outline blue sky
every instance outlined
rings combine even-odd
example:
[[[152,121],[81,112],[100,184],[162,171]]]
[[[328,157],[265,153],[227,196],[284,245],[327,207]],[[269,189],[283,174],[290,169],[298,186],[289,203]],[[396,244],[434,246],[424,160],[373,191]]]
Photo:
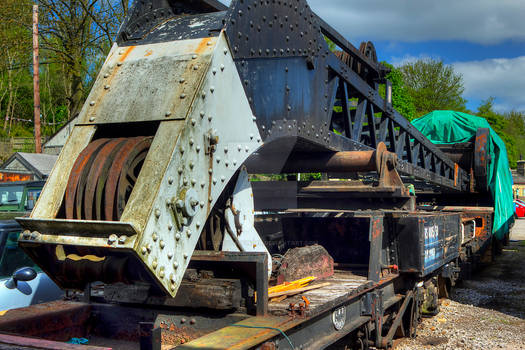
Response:
[[[420,58],[436,58],[454,66],[455,70],[463,75],[465,90],[464,96],[469,102],[467,107],[475,111],[482,100],[494,96],[496,108],[501,111],[516,109],[525,112],[525,0],[371,0],[307,0],[314,11],[334,27],[357,47],[361,41],[371,41],[375,44],[379,60],[384,60],[397,65]],[[220,0],[227,4],[230,0]]]

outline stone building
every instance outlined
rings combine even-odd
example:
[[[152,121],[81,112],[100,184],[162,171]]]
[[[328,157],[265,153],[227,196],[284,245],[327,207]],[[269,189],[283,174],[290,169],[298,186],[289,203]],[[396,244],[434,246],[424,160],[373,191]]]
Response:
[[[525,200],[525,160],[519,160],[517,163],[517,168],[516,170],[512,170],[513,182],[513,189],[514,197],[520,199]]]

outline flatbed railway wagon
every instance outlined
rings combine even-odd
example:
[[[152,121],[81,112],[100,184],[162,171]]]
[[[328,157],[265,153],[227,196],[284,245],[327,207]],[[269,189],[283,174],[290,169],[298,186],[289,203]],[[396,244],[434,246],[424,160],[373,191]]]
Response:
[[[312,11],[305,0],[232,0],[229,8],[213,0],[137,0],[122,26],[89,96],[30,217],[17,219],[24,228],[18,243],[67,294],[69,299],[8,311],[0,317],[0,349],[8,349],[284,349],[388,349],[396,336],[414,336],[422,313],[437,312],[437,295],[446,294],[460,274],[492,251],[494,207],[486,175],[490,163],[486,128],[477,130],[477,137],[458,145],[436,146],[393,108],[388,70],[378,62],[374,47],[369,41],[357,49]],[[283,299],[267,294],[270,285],[311,276],[317,276],[312,289]],[[67,340],[87,338],[89,345],[65,344]],[[329,50],[325,37],[337,45],[335,52]]]

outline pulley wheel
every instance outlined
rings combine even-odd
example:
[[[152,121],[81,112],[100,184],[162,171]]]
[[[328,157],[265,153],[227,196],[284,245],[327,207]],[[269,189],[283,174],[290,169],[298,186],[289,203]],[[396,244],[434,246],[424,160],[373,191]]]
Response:
[[[65,213],[67,219],[100,220],[114,221],[119,220],[132,191],[152,142],[152,137],[143,137],[100,139],[91,142],[81,153],[74,164],[66,190],[65,199]]]

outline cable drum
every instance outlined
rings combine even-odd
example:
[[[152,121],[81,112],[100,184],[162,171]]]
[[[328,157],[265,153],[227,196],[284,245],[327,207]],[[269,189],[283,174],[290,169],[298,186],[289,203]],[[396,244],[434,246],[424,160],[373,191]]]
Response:
[[[65,193],[65,213],[66,219],[118,221],[130,196],[150,147],[153,137],[146,137],[142,136],[129,138],[103,138],[92,141],[79,155],[73,167]]]

